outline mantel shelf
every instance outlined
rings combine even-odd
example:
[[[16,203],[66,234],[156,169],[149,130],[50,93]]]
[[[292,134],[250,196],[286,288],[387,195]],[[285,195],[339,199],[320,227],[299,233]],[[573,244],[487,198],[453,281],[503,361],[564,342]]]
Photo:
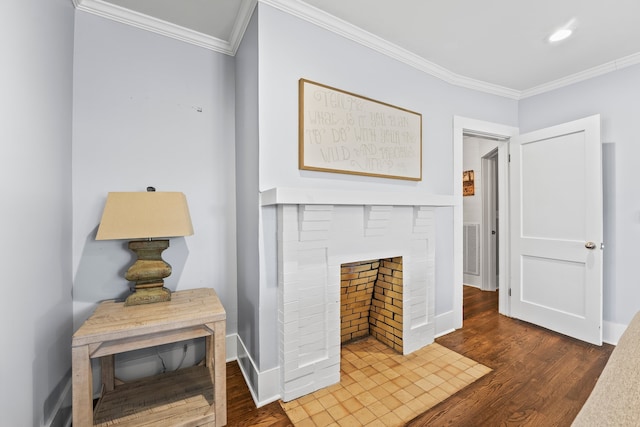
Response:
[[[455,195],[439,195],[396,192],[380,192],[349,190],[304,188],[277,187],[261,192],[260,197],[261,205],[265,206],[286,204],[305,205],[313,204],[332,205],[370,205],[393,206],[457,206]]]

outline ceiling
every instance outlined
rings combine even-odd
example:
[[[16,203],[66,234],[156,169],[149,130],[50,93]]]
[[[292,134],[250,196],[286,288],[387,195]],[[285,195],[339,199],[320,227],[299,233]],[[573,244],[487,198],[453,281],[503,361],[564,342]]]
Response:
[[[454,84],[518,99],[539,93],[640,62],[640,0],[544,0],[528,1],[506,0],[191,0],[72,0],[78,9],[179,39],[233,56],[257,1],[275,7],[367,45]],[[569,25],[573,30],[573,36],[555,44],[548,43],[547,38],[554,30]]]

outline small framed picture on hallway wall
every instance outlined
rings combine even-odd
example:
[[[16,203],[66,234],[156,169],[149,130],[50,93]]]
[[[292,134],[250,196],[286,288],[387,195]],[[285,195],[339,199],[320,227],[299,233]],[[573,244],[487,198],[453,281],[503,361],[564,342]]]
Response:
[[[462,181],[463,185],[463,196],[473,196],[475,192],[474,179],[474,170],[468,170],[463,172],[463,177]]]

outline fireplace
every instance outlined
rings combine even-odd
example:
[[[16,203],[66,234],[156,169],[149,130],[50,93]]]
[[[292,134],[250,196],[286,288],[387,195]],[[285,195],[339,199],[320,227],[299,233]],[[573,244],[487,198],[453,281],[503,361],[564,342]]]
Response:
[[[262,194],[262,204],[276,206],[277,271],[278,283],[278,352],[281,396],[284,401],[292,400],[340,381],[341,315],[341,265],[362,260],[402,259],[402,294],[397,303],[402,306],[401,345],[395,348],[406,355],[434,341],[434,312],[435,206],[417,203],[414,195],[320,190],[274,189]]]
[[[401,353],[403,352],[403,297],[402,274],[402,257],[389,258],[354,262],[341,265],[340,309],[341,341],[342,345],[367,336],[372,336],[389,347]]]

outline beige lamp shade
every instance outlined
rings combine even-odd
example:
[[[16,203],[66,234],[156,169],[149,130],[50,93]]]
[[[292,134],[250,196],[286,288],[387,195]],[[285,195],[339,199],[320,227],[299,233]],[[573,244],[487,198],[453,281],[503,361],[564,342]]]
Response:
[[[162,238],[193,235],[193,228],[185,195],[180,192],[109,192],[98,231],[95,240]]]

